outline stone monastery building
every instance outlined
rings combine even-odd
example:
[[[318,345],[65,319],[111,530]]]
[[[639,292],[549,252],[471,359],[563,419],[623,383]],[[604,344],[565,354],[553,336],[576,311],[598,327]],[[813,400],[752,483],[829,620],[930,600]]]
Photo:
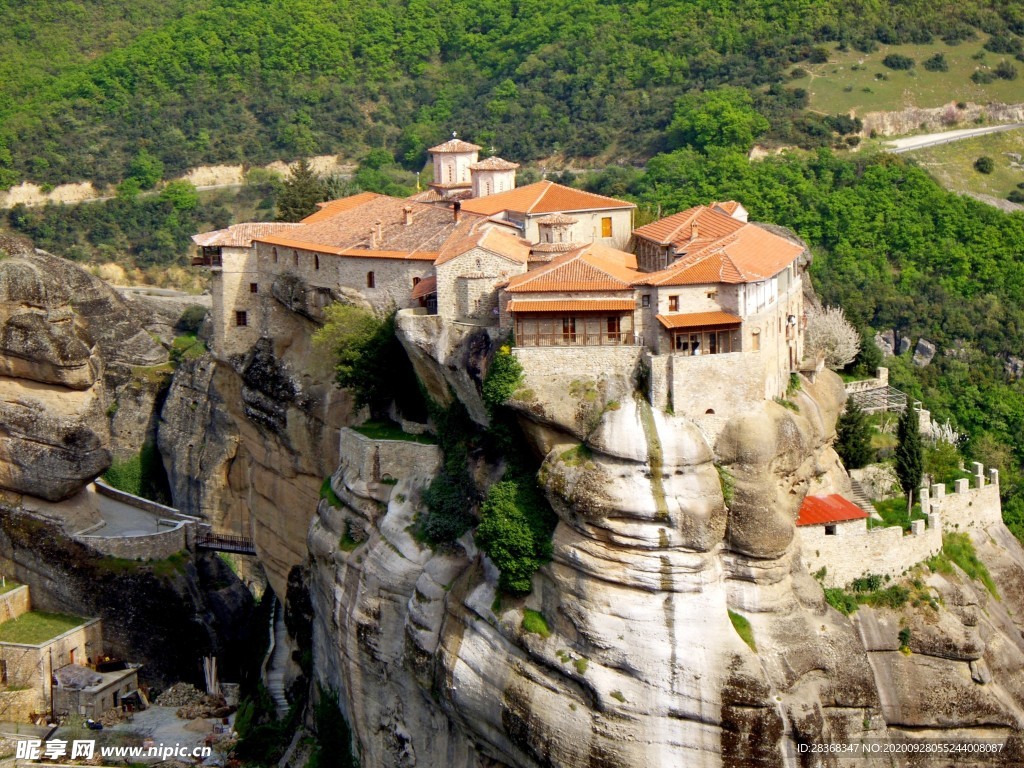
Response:
[[[516,188],[516,164],[494,157],[479,160],[480,147],[455,138],[431,149],[434,177],[429,189],[405,200],[368,192],[321,204],[320,209],[299,223],[251,223],[194,236],[199,252],[192,264],[212,269],[214,353],[223,358],[244,354],[262,336],[273,336],[281,312],[298,312],[315,320],[332,300],[364,300],[380,310],[406,309],[451,323],[489,328],[495,337],[512,332],[519,350],[546,348],[554,356],[565,348],[591,347],[589,359],[600,368],[600,350],[631,348],[644,357],[652,373],[652,402],[695,417],[721,413],[723,399],[740,402],[781,396],[803,359],[802,284],[798,261],[805,248],[795,239],[748,220],[747,211],[737,202],[712,202],[633,229],[634,204],[544,181]]]

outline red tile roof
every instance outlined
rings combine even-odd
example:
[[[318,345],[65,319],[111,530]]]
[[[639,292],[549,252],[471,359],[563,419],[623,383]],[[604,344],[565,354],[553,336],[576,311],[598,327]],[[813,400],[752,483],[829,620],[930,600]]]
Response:
[[[656,316],[660,323],[667,329],[697,328],[724,325],[739,325],[742,321],[740,317],[721,311],[711,311],[707,312],[683,314],[661,315]]]
[[[471,217],[459,226],[441,249],[435,266],[443,264],[477,247],[482,248],[512,261],[525,264],[529,260],[530,245],[524,240],[485,220]]]
[[[514,300],[509,302],[507,311],[526,313],[568,312],[607,311],[633,311],[636,307],[636,302],[632,299],[598,299],[596,300]]]
[[[636,256],[595,242],[564,254],[544,265],[510,279],[506,290],[511,293],[526,292],[617,291],[632,289],[632,284],[641,274],[636,270]]]
[[[715,210],[709,206],[697,206],[640,227],[634,230],[634,235],[661,245],[674,245],[678,249],[693,242],[694,225],[696,225],[697,240],[712,242],[743,227],[744,223],[733,218],[725,213]]]
[[[413,289],[411,295],[411,299],[420,299],[436,292],[437,288],[437,283],[436,276],[431,276],[421,280]]]
[[[740,228],[717,241],[684,256],[665,269],[648,274],[639,284],[656,285],[674,285],[720,283],[741,283],[756,282],[772,277],[793,262],[804,250],[802,246],[768,231],[754,224],[746,224],[739,222]]]
[[[635,208],[635,204],[571,188],[546,180],[512,190],[465,201],[461,210],[490,216],[505,211],[509,211],[522,214],[541,214],[562,212]]]
[[[199,246],[214,247],[237,247],[246,248],[251,247],[253,240],[268,235],[276,233],[299,226],[300,224],[280,222],[273,222],[269,223],[245,223],[228,226],[228,228],[200,234],[193,235],[191,239]]]
[[[388,196],[362,194],[336,201],[286,233],[287,237],[272,235],[253,238],[261,242],[347,256],[390,258],[407,258],[415,260],[434,260],[459,225],[450,209]],[[477,218],[470,213],[462,216],[462,222]]]
[[[453,138],[441,144],[427,150],[432,153],[465,153],[478,151],[482,148],[477,145],[461,140],[453,136]]]
[[[364,192],[344,198],[318,203],[319,210],[303,219],[301,223],[308,224],[330,218],[337,214],[360,206],[382,196],[372,192]]]
[[[472,170],[513,170],[519,168],[519,164],[505,160],[496,156],[483,159],[485,160],[470,164],[469,168]]]
[[[741,204],[736,201],[723,201],[711,203],[709,207],[718,209],[731,216],[741,207]]]
[[[825,496],[806,496],[800,508],[796,524],[798,526],[828,524],[863,519],[868,517],[867,513],[837,493]]]

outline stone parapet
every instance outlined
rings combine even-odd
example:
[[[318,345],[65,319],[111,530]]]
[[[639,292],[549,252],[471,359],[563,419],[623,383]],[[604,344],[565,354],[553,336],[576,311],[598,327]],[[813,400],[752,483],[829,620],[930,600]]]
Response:
[[[96,551],[108,556],[132,560],[164,560],[172,555],[187,549],[189,544],[188,530],[190,526],[183,521],[172,528],[146,535],[109,537],[97,536],[75,536],[76,540]]]
[[[1001,505],[999,493],[999,471],[991,467],[986,474],[983,464],[973,462],[973,479],[962,478],[955,481],[951,491],[944,484],[934,484],[928,488],[920,489],[919,494],[922,510],[927,513],[941,513],[945,530],[951,532],[985,528],[1002,522]]]

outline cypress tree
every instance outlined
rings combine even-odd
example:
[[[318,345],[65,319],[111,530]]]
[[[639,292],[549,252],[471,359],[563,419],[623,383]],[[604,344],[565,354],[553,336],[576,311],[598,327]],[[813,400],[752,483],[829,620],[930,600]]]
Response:
[[[325,200],[325,186],[309,165],[305,159],[301,159],[292,170],[290,175],[285,181],[277,201],[277,221],[295,222],[299,221],[317,210],[317,203]]]
[[[906,409],[900,418],[897,429],[898,444],[895,450],[895,468],[902,490],[908,495],[908,505],[912,494],[920,487],[923,473],[923,450],[921,437],[919,429],[919,415],[914,409],[912,403],[908,401]]]
[[[855,469],[863,467],[869,463],[874,455],[871,445],[871,428],[866,415],[852,397],[848,399],[845,412],[839,417],[837,424],[837,436],[835,448],[847,469]]]

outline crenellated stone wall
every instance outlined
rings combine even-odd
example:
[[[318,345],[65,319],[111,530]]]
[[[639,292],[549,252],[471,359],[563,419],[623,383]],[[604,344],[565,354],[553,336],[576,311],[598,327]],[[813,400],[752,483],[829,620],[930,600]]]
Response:
[[[955,481],[951,493],[947,493],[947,487],[939,483],[920,490],[922,510],[941,514],[944,528],[947,532],[966,531],[970,529],[983,529],[1002,522],[1001,507],[999,492],[999,471],[991,467],[987,473],[988,477],[986,482],[985,470],[982,464],[973,462],[974,476],[972,480],[964,479]]]
[[[905,534],[900,526],[868,529],[866,519],[832,526],[816,525],[797,527],[797,538],[800,544],[802,561],[809,572],[816,573],[824,567],[825,572],[822,582],[827,587],[844,587],[855,579],[871,574],[897,578],[918,563],[938,553],[942,547],[942,518],[937,512],[928,516],[927,526],[923,520],[914,521],[909,532]],[[830,529],[836,530],[833,535],[826,532]]]

